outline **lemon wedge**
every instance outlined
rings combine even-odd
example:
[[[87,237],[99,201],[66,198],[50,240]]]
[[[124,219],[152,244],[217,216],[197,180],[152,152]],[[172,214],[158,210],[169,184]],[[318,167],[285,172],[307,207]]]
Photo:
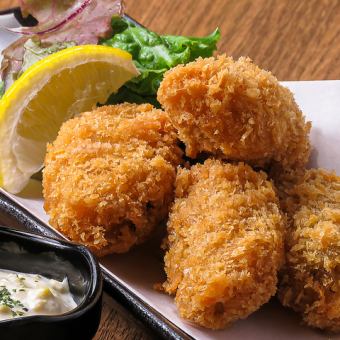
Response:
[[[128,80],[138,75],[138,72],[129,53],[112,47],[93,45],[84,45],[65,49],[49,56],[32,65],[21,76],[6,92],[0,101],[0,186],[11,193],[18,193],[25,187],[31,176],[42,168],[46,150],[46,143],[54,140],[63,122],[76,114],[90,110],[98,103],[105,103],[109,96],[116,91]]]

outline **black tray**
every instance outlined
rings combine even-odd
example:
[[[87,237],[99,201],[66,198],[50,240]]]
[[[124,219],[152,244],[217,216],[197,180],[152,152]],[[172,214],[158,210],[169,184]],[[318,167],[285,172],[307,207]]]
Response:
[[[114,278],[106,272],[105,268],[102,267],[104,282],[104,290],[109,293],[112,297],[130,311],[136,317],[148,326],[151,330],[155,332],[157,336],[166,339],[193,339],[192,337],[172,323],[161,314],[142,300]],[[62,237],[48,225],[44,223],[24,208],[19,205],[7,196],[0,192],[0,214],[4,222],[9,226],[19,229],[28,231],[37,234],[52,238],[61,239]],[[0,15],[13,13],[19,22],[27,26],[34,24],[34,18],[23,19],[19,9],[15,8],[11,10],[0,11]],[[123,16],[138,26],[143,26],[127,15]]]

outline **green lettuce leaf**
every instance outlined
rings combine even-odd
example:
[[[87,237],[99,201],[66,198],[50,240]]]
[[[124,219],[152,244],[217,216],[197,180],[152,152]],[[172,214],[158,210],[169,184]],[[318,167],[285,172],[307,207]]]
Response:
[[[0,79],[0,100],[1,98],[4,94],[5,90],[5,85],[4,81],[1,81]]]
[[[154,107],[159,108],[161,107],[159,103],[154,95],[148,96],[142,96],[137,93],[134,92],[128,88],[124,86],[123,86],[115,93],[111,95],[106,103],[106,105],[113,105],[125,102],[134,103],[138,104],[149,103],[153,105]]]
[[[148,102],[152,96],[155,100],[156,94],[165,72],[171,68],[179,64],[185,64],[196,59],[198,57],[210,57],[216,49],[216,45],[220,37],[220,32],[217,28],[211,35],[202,38],[167,35],[162,36],[148,30],[146,28],[137,26],[123,17],[113,17],[112,22],[113,36],[108,39],[101,40],[99,44],[115,47],[125,50],[131,54],[138,70],[141,74],[124,85],[126,89],[119,94],[119,99],[131,100],[134,94],[140,97],[149,97]],[[122,93],[128,94],[127,98],[122,97]],[[111,101],[115,99],[111,95]]]

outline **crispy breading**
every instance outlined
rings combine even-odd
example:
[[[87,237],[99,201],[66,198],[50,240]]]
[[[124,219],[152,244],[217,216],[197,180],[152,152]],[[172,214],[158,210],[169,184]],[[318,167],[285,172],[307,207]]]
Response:
[[[277,272],[283,261],[283,221],[278,206],[278,201],[272,186],[263,172],[256,172],[242,162],[236,165],[222,163],[221,161],[208,159],[203,165],[198,164],[189,169],[179,169],[176,180],[176,197],[170,213],[168,224],[168,238],[165,243],[168,248],[165,258],[165,269],[168,280],[162,285],[167,293],[175,295],[175,301],[181,316],[186,319],[208,328],[217,329],[223,328],[235,321],[246,317],[268,301],[276,292]]]
[[[305,322],[310,326],[336,332],[340,332],[340,177],[335,174],[322,169],[312,169],[306,171],[302,177],[297,177],[295,187],[289,183],[285,193],[285,201],[283,206],[288,214],[289,226],[286,235],[287,262],[283,269],[279,292],[279,297],[284,306],[288,306],[301,313]]]
[[[84,113],[64,123],[59,132],[57,139],[48,147],[43,174],[43,182],[45,203],[44,208],[49,215],[51,225],[60,231],[72,240],[86,245],[99,256],[114,253],[126,252],[135,244],[143,242],[163,219],[167,217],[169,204],[173,201],[174,182],[176,175],[176,167],[181,161],[182,152],[177,145],[177,135],[165,112],[155,109],[150,105],[121,104],[114,106],[104,106],[93,111]]]
[[[222,55],[215,58],[199,58],[193,62],[175,67],[166,73],[158,91],[158,100],[169,114],[172,122],[178,130],[180,139],[185,143],[187,156],[194,158],[201,153],[209,153],[217,157],[230,160],[244,161],[262,167],[272,163],[278,163],[283,168],[289,167],[293,168],[302,167],[306,164],[310,153],[309,132],[311,125],[306,122],[290,90],[280,84],[270,72],[261,69],[248,58],[242,57],[236,61],[229,57]]]

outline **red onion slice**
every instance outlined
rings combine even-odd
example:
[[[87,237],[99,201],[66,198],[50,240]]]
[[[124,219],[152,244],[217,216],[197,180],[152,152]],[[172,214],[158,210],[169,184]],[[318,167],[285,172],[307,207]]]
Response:
[[[44,0],[21,0],[20,3],[23,14],[30,14],[38,20],[39,24],[33,27],[17,27],[13,28],[9,27],[3,27],[8,30],[17,33],[25,35],[43,34],[57,30],[64,26],[65,24],[74,19],[93,1],[91,0],[78,0],[64,1],[52,0],[48,1]]]

